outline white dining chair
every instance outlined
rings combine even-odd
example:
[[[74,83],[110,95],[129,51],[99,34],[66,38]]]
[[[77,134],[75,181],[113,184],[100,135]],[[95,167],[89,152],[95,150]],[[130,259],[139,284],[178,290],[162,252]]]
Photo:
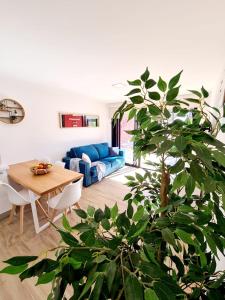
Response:
[[[83,178],[81,178],[81,179],[77,181],[66,186],[65,187],[61,193],[55,196],[48,200],[48,205],[52,210],[51,221],[54,221],[54,219],[57,219],[61,216],[60,214],[55,218],[56,212],[62,209],[64,212],[66,216],[67,214],[68,209],[71,209],[75,204],[79,209],[80,207],[78,203],[78,202],[81,197],[82,187]]]
[[[63,168],[65,168],[65,163],[61,161],[55,161],[54,164]]]
[[[36,201],[39,197],[30,191],[25,189],[19,190],[21,191],[16,191],[13,187],[6,183],[2,182],[0,182],[0,184],[6,191],[8,195],[8,198],[11,204],[12,204],[12,208],[10,214],[8,222],[8,224],[12,223],[14,214],[15,214],[16,208],[18,205],[20,208],[20,234],[24,233],[23,232],[24,216],[24,209],[25,205],[31,204],[31,196],[33,201]]]

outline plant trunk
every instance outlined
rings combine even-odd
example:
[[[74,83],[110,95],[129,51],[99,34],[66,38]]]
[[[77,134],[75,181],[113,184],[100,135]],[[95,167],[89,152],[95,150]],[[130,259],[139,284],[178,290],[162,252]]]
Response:
[[[162,171],[161,185],[160,190],[160,198],[161,202],[160,204],[161,208],[162,208],[166,207],[169,203],[168,193],[168,189],[170,182],[170,175],[168,171],[165,167],[164,163],[163,162]],[[161,215],[162,217],[166,215],[166,212],[162,212]]]

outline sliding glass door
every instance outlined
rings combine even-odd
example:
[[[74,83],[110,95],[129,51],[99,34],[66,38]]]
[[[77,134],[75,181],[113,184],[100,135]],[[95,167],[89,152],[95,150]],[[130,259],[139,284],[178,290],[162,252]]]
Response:
[[[128,121],[128,114],[125,113],[120,125],[120,147],[125,150],[125,162],[130,165],[135,165],[134,159],[133,142],[131,141],[132,135],[129,134],[125,131],[134,130],[135,128],[135,123],[136,123],[134,119]]]
[[[133,119],[129,121],[128,120],[128,114],[125,113],[123,119],[120,121],[118,120],[115,125],[112,122],[112,146],[116,146],[119,147],[124,150],[125,154],[125,160],[126,164],[131,165],[136,165],[136,163],[134,160],[133,142],[131,140],[132,136],[125,131],[134,130],[136,127],[136,121]]]

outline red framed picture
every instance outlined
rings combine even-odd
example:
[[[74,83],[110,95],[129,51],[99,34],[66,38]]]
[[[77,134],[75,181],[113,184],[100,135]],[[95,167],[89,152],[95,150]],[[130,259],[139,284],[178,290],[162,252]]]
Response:
[[[84,125],[84,117],[83,115],[69,114],[64,114],[60,113],[60,126],[63,128],[79,127],[83,127]]]
[[[93,115],[82,115],[70,113],[61,113],[59,114],[60,120],[60,127],[63,128],[82,127],[99,127],[99,116]]]

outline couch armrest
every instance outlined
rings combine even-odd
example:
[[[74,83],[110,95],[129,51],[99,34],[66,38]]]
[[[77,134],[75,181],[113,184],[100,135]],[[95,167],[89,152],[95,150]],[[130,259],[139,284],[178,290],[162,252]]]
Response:
[[[120,156],[124,157],[125,155],[125,151],[120,149],[119,152],[119,156]]]
[[[79,163],[80,171],[81,173],[85,175],[88,175],[89,177],[90,173],[90,164],[82,160],[81,159]]]
[[[70,168],[70,160],[71,158],[67,156],[63,158],[62,161],[65,162],[65,168],[68,169]]]

